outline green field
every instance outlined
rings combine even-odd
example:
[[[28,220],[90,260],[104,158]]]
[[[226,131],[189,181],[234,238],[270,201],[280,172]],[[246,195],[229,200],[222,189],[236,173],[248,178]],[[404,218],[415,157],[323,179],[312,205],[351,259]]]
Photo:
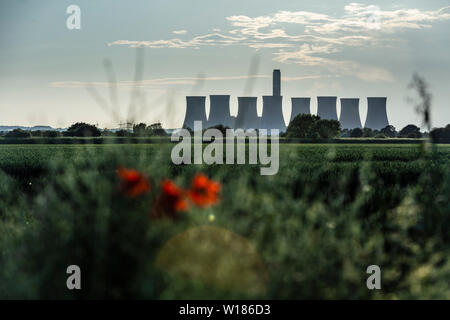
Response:
[[[277,176],[260,176],[259,165],[173,165],[170,156],[172,144],[72,145],[0,145],[0,146],[0,298],[150,298],[159,299],[182,298],[270,298],[277,299],[342,298],[346,299],[399,298],[450,298],[450,145],[437,146],[377,144],[280,144],[280,166]],[[188,188],[194,175],[200,171],[221,184],[220,204],[204,209],[193,206],[173,219],[151,219],[149,215],[163,179],[172,179],[179,187]],[[119,193],[116,169],[121,166],[137,169],[149,177],[153,189],[147,195],[134,199],[125,198]],[[66,266],[78,264],[83,271],[83,291],[66,290]],[[379,265],[382,271],[382,290],[368,290],[366,268],[370,265]]]

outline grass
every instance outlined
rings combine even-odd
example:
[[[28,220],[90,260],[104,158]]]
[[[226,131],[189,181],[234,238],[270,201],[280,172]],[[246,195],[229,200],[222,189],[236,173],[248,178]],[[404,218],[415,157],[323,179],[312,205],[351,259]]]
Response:
[[[450,298],[450,215],[450,145],[434,146],[428,150],[416,145],[366,144],[284,144],[280,146],[280,169],[276,176],[259,176],[259,165],[173,165],[170,160],[171,144],[138,144],[134,145],[0,145],[0,298],[151,298],[155,299],[254,298],[397,299]],[[152,220],[148,216],[158,194],[160,180],[172,179],[178,186],[188,188],[196,172],[202,172],[222,184],[221,200],[218,205],[205,209],[192,207],[174,220]],[[135,199],[127,199],[118,192],[118,180],[115,170],[120,165],[137,169],[150,177],[153,188],[149,194]],[[66,267],[71,264],[80,265],[82,272],[82,291],[66,290]],[[365,269],[372,264],[380,265],[382,272],[382,290],[367,290]]]

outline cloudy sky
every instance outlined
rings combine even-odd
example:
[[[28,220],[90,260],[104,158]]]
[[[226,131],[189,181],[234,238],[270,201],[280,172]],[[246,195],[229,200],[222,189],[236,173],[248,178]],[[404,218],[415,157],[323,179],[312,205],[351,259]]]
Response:
[[[312,97],[312,112],[316,113],[316,96],[333,95],[343,98],[360,97],[361,120],[364,124],[367,106],[366,96],[388,96],[388,120],[399,129],[409,123],[420,124],[420,120],[407,98],[415,95],[407,88],[414,71],[426,78],[433,96],[433,125],[442,126],[450,122],[450,5],[448,0],[352,2],[348,1],[272,0],[136,0],[130,1],[92,0],[1,0],[0,8],[0,125],[50,125],[61,128],[79,120],[112,128],[127,120],[151,123],[160,121],[167,127],[178,127],[183,123],[186,95],[231,94],[231,113],[237,113],[237,96],[271,95],[271,74],[273,69],[282,69],[283,112],[287,120],[290,115],[290,97]],[[67,7],[74,4],[81,8],[81,30],[70,30],[66,27]],[[258,107],[261,113],[262,101],[260,97]]]

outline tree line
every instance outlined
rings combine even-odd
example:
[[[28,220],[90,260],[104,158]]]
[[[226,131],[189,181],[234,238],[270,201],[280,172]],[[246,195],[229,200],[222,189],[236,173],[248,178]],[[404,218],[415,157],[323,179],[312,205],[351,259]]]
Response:
[[[37,137],[46,138],[69,137],[99,137],[103,136],[108,137],[108,136],[125,137],[143,137],[166,136],[168,135],[160,123],[151,124],[147,126],[145,123],[134,124],[132,130],[127,130],[123,129],[117,130],[100,129],[96,126],[82,122],[77,122],[64,131],[48,130],[44,131],[38,130],[31,130],[15,129],[11,131],[2,133],[1,136],[8,138],[28,138]]]
[[[428,132],[421,132],[420,128],[412,124],[407,125],[398,132],[392,124],[380,130],[374,130],[366,128],[342,129],[339,121],[323,119],[315,115],[299,114],[290,123],[286,131],[281,134],[282,137],[318,140],[324,140],[336,138],[421,138],[430,137],[434,142],[441,143],[450,143],[450,124],[441,128],[435,128]],[[161,123],[156,123],[149,125],[142,123],[133,125],[131,130],[122,129],[113,131],[106,129],[100,129],[96,126],[82,122],[77,122],[64,131],[49,130],[49,131],[15,129],[11,131],[2,133],[1,136],[7,138],[28,138],[37,137],[46,138],[69,137],[159,137],[169,136],[168,134],[162,127]],[[215,127],[224,131],[228,128],[221,125]]]

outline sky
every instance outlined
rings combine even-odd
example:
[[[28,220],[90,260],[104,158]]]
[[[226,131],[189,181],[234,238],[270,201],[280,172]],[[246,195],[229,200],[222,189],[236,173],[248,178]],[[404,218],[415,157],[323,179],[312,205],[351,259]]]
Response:
[[[231,94],[231,114],[237,114],[237,96],[258,96],[258,113],[262,112],[262,95],[272,95],[272,69],[281,69],[282,78],[283,112],[286,121],[290,116],[290,97],[311,97],[311,112],[317,113],[317,96],[336,96],[340,98],[360,98],[361,121],[364,125],[367,109],[367,96],[387,96],[387,112],[390,123],[399,129],[410,123],[421,125],[421,120],[409,98],[415,98],[415,94],[408,86],[415,71],[425,78],[432,94],[432,124],[436,127],[450,123],[450,3],[446,0],[371,1],[367,2],[303,0],[226,0],[114,0],[1,0],[0,5],[0,125],[49,125],[62,128],[79,121],[96,124],[103,128],[114,128],[127,121],[151,123],[160,122],[168,129],[182,126],[186,108],[186,95]],[[81,29],[67,29],[66,22],[70,15],[66,11],[70,5],[80,6]]]

